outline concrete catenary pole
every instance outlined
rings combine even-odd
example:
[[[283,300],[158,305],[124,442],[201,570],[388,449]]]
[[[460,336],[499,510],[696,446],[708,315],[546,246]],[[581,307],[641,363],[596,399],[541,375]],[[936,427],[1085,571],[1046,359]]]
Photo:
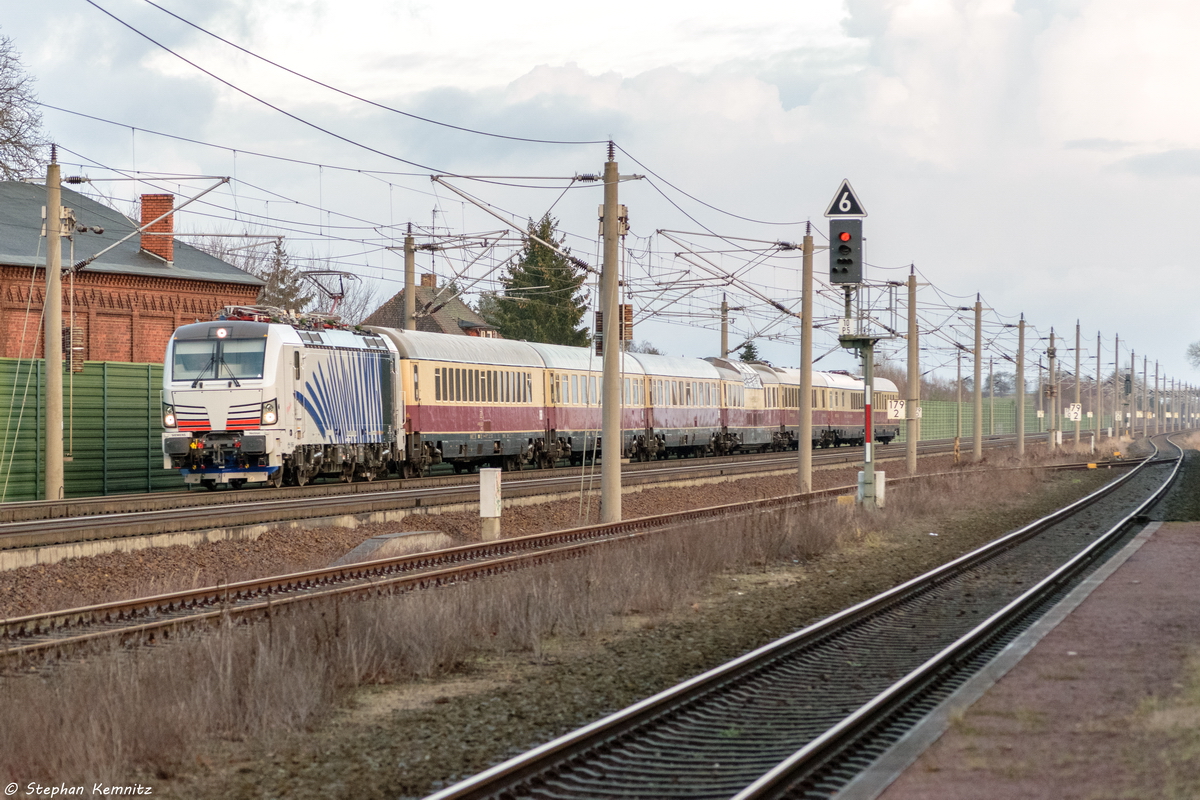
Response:
[[[1094,400],[1093,404],[1094,414],[1094,428],[1096,441],[1099,442],[1102,422],[1103,410],[1101,399],[1102,399],[1101,344],[1101,334],[1098,330],[1097,338],[1096,361],[1096,377],[1094,391]]]
[[[982,450],[982,305],[980,295],[977,294],[977,299],[974,306],[975,324],[974,351],[975,356],[974,367],[973,440],[973,450],[972,457],[974,462],[982,462]]]
[[[1158,391],[1158,361],[1154,362],[1154,434],[1158,434],[1163,432],[1162,422],[1163,420],[1163,393]]]
[[[1138,426],[1135,425],[1136,415],[1134,414],[1135,408],[1135,398],[1138,397],[1138,388],[1133,384],[1138,383],[1138,353],[1134,350],[1129,350],[1129,395],[1125,402],[1129,404],[1129,424],[1127,428],[1129,432],[1129,438],[1132,439],[1138,434]]]
[[[1025,395],[1026,391],[1025,376],[1025,320],[1022,312],[1018,325],[1018,345],[1016,359],[1016,379],[1015,383],[1016,395],[1016,415],[1017,455],[1019,459],[1023,459],[1025,451]]]
[[[1075,421],[1075,450],[1079,450],[1080,439],[1084,425],[1084,413],[1079,396],[1080,386],[1082,382],[1082,374],[1079,370],[1080,366],[1080,355],[1084,350],[1080,341],[1079,320],[1075,319],[1075,407],[1080,409],[1079,419]]]
[[[620,329],[618,312],[619,284],[619,224],[618,195],[619,173],[612,142],[610,144],[604,174],[603,262],[601,281],[601,299],[605,322],[603,333],[603,376],[601,445],[602,455],[601,490],[601,523],[613,523],[621,521],[621,458],[622,454],[621,423]]]
[[[813,261],[814,245],[809,222],[803,240],[802,276],[800,383],[798,440],[799,474],[799,492],[804,493],[812,492],[812,415],[813,411],[812,392],[813,286]]]
[[[1148,358],[1145,354],[1143,357],[1143,377],[1141,390],[1142,424],[1142,434],[1144,438],[1148,435],[1149,412],[1148,395]]]
[[[1039,434],[1045,431],[1045,406],[1044,399],[1045,393],[1043,375],[1043,367],[1042,358],[1040,355],[1038,361],[1037,376],[1038,430]]]
[[[906,401],[906,466],[909,475],[915,475],[917,470],[917,447],[920,435],[920,421],[918,417],[920,406],[920,376],[917,305],[917,285],[914,267],[908,279],[908,299],[907,362],[908,372],[907,377],[908,389]]]
[[[963,427],[962,422],[962,408],[963,404],[962,395],[962,352],[964,348],[962,345],[956,343],[957,351],[957,365],[956,372],[957,376],[956,381],[957,387],[956,410],[956,431],[954,443],[954,447],[955,463],[959,461],[960,447]]]
[[[994,358],[989,356],[988,369],[989,401],[989,437],[995,434],[994,371]]]
[[[722,359],[727,358],[729,353],[728,338],[728,316],[729,308],[725,294],[723,294],[720,309],[721,326],[720,353]]]
[[[63,437],[62,313],[61,264],[61,243],[62,223],[60,169],[56,159],[56,149],[52,149],[51,162],[48,166],[46,186],[47,193],[45,231],[47,241],[44,350],[46,373],[45,500],[59,500],[64,496]]]
[[[1119,415],[1121,406],[1121,388],[1120,363],[1119,334],[1114,334],[1114,367],[1113,390],[1113,430],[1115,437],[1119,439],[1121,435],[1121,423]]]
[[[1055,451],[1058,445],[1057,438],[1057,421],[1055,400],[1057,395],[1055,332],[1051,327],[1049,339],[1049,346],[1047,351],[1048,365],[1049,404],[1049,451]]]
[[[404,240],[404,277],[405,281],[404,296],[404,330],[416,330],[416,322],[415,315],[416,311],[415,282],[415,246],[411,223],[409,223],[407,233]]]

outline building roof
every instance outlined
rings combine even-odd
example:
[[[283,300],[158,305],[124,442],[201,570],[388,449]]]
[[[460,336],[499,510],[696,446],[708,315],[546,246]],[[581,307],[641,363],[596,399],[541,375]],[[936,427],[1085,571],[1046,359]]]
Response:
[[[262,286],[265,281],[176,239],[174,245],[174,261],[169,264],[142,251],[139,236],[134,236],[87,266],[86,271]],[[38,184],[0,181],[0,265],[44,267],[46,262],[45,242],[42,236],[42,210],[46,203],[46,188]],[[103,228],[102,235],[91,232],[75,234],[74,259],[80,261],[113,244],[140,227],[122,213],[68,188],[62,187],[62,206],[73,209],[78,223]],[[63,267],[71,257],[68,247],[64,247]]]
[[[469,328],[495,330],[486,321],[457,297],[451,297],[451,291],[429,286],[415,286],[415,306],[417,313],[417,331],[465,335]],[[402,290],[387,301],[364,320],[362,324],[400,329],[404,329],[404,291]],[[421,313],[427,306],[429,311]]]

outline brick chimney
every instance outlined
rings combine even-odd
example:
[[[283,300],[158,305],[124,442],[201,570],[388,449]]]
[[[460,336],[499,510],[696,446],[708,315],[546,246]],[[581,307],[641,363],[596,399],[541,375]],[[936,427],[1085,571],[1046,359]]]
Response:
[[[141,236],[141,247],[144,251],[169,263],[173,262],[173,213],[169,213],[166,217],[145,230]],[[166,213],[173,212],[175,197],[171,194],[142,194],[141,199],[141,227]]]
[[[435,289],[437,288],[437,275],[429,273],[425,273],[421,275],[420,287]]]

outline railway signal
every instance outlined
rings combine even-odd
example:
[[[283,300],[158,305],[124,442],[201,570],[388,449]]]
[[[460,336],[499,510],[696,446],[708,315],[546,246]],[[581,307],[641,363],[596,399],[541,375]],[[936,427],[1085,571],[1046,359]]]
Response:
[[[859,284],[863,281],[862,246],[862,220],[854,218],[833,218],[829,222],[830,282],[834,284]]]

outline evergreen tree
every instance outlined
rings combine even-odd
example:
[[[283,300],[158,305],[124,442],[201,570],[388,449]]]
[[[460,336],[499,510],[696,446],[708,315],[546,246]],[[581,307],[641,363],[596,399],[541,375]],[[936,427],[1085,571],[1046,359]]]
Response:
[[[744,362],[752,362],[761,360],[761,357],[753,340],[748,340],[743,347],[739,354],[740,359]]]
[[[586,346],[590,339],[586,326],[581,324],[586,311],[585,296],[581,291],[585,278],[584,270],[564,255],[527,236],[519,260],[502,279],[504,286],[503,293],[481,297],[479,312],[504,338],[574,346]],[[561,246],[566,237],[558,237],[556,219],[547,214],[537,223],[529,223],[528,234],[557,245],[564,252],[570,252]]]
[[[250,270],[258,277],[266,281],[266,285],[261,289],[258,298],[258,304],[297,312],[305,310],[316,297],[317,289],[306,281],[300,268],[292,266],[290,254],[284,249],[281,242],[277,240],[274,245],[274,251],[268,258]]]

